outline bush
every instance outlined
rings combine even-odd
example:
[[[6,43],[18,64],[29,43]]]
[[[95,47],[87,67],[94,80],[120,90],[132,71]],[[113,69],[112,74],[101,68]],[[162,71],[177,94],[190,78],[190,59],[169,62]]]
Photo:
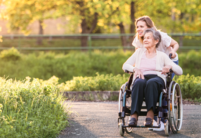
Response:
[[[196,100],[200,99],[201,102],[201,77],[199,76],[196,77],[193,75],[186,74],[188,75],[182,75],[176,78],[175,81],[179,84],[181,89],[183,99],[184,98],[190,98],[194,100]]]
[[[179,64],[183,69],[183,73],[185,74],[189,74],[197,76],[201,76],[201,71],[200,73],[201,65],[201,61],[200,63],[201,55],[201,51],[198,51],[192,50],[187,53],[183,53],[179,55]]]
[[[13,61],[18,60],[22,57],[21,56],[18,50],[14,48],[12,48],[10,49],[1,51],[0,56],[1,59],[10,60],[15,60]]]
[[[57,86],[58,82],[58,78],[54,77],[46,81],[35,79],[34,78],[32,82],[28,76],[23,82],[10,79],[8,80],[0,77],[0,86],[1,84],[0,91],[0,138],[14,138],[12,137],[20,138],[31,138],[29,137],[37,138],[41,137],[42,138],[55,138],[59,134],[62,129],[64,129],[67,124],[67,115],[64,111],[64,106],[61,105],[62,101],[62,97],[59,93],[59,90]]]
[[[109,52],[93,51],[91,54],[86,52],[72,52],[66,55],[62,54],[57,54],[50,52],[45,53],[43,52],[36,54],[35,53],[27,55],[21,55],[21,60],[0,60],[0,76],[4,76],[15,79],[20,80],[24,79],[27,75],[33,78],[38,78],[46,80],[47,79],[54,75],[59,78],[60,82],[64,82],[73,79],[74,76],[81,76],[85,77],[90,76],[95,76],[97,72],[101,74],[111,74],[115,75],[120,74],[122,75],[125,74],[122,69],[122,65],[128,58],[133,53],[130,51],[124,52],[121,50],[113,52]],[[183,69],[184,75],[188,74],[197,76],[201,76],[200,67],[201,69],[201,61],[200,63],[201,56],[201,52],[191,51],[188,53],[183,53],[179,54],[179,64]]]
[[[96,73],[96,76],[92,77],[73,77],[73,79],[69,81],[67,81],[65,85],[63,84],[59,87],[63,86],[64,87],[64,91],[103,91],[110,90],[112,91],[119,90],[122,84],[123,84],[128,80],[128,76],[122,75],[124,76],[118,75],[115,76],[111,74],[103,75],[104,74],[100,75],[99,73]]]
[[[100,75],[98,72],[95,77],[75,77],[71,80],[66,82],[65,84],[63,83],[59,85],[61,91],[115,91],[120,89],[121,85],[128,81],[129,75],[114,75],[110,74],[104,75],[105,74]],[[179,84],[182,92],[182,97],[185,98],[190,98],[194,100],[201,101],[201,77],[199,76],[195,77],[194,75],[188,75],[190,74],[186,75],[176,76],[174,80]]]

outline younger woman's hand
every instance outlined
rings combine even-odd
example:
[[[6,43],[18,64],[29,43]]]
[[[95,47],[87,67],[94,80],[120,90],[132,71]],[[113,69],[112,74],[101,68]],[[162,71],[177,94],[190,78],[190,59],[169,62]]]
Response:
[[[171,68],[172,70],[172,66],[168,65],[164,66],[162,70],[162,74],[167,74],[170,70]]]
[[[176,52],[172,49],[170,53],[172,54],[171,58],[175,58],[176,56]]]
[[[144,79],[144,76],[140,69],[134,68],[133,72],[134,70],[135,74],[134,72],[134,78],[138,77],[142,79]]]

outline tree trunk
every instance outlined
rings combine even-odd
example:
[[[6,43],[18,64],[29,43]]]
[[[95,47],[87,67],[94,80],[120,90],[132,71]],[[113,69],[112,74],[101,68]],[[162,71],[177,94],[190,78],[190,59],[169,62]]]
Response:
[[[136,2],[132,1],[130,7],[130,17],[131,21],[130,28],[130,33],[135,33],[135,3]],[[133,45],[132,44],[134,37],[135,36],[130,36],[129,38],[130,42],[129,40],[129,45]]]
[[[125,29],[123,23],[122,22],[118,24],[118,25],[120,29],[120,34],[125,34]],[[123,47],[127,46],[127,43],[126,36],[121,36],[121,40],[122,44]],[[125,50],[125,49],[124,48],[124,50]]]
[[[87,34],[88,33],[87,30],[87,25],[85,17],[83,20],[82,18],[81,26],[82,32],[80,33],[84,34]],[[81,39],[81,46],[83,47],[87,47],[88,43],[87,41],[88,41],[87,37],[88,38],[87,36],[82,36]],[[87,49],[82,49],[84,51]]]
[[[81,9],[80,12],[80,14],[83,18],[81,23],[81,27],[82,31],[81,34],[88,34],[92,33],[95,28],[97,24],[98,18],[98,13],[94,13],[93,21],[92,22],[89,29],[89,27],[88,27],[86,19],[85,10],[87,9]],[[83,47],[87,47],[88,45],[88,36],[82,36],[81,39],[81,46]],[[77,1],[79,2],[75,2],[81,6],[79,7],[84,7],[84,1]],[[83,49],[83,51],[86,51],[86,49]]]
[[[175,14],[173,11],[173,7],[172,6],[171,17],[172,21],[175,22],[175,17],[176,19]],[[175,24],[173,24],[171,31],[171,33],[174,33],[175,28]]]
[[[43,20],[39,20],[39,35],[43,35],[44,34],[44,30],[42,26],[43,22]],[[42,44],[42,37],[39,36],[37,40],[37,44],[40,45]]]
[[[90,29],[87,25],[86,19],[84,18],[82,19],[81,26],[82,30],[82,34],[91,34],[96,27],[97,25],[98,17],[98,13],[94,13],[94,17],[92,23],[91,22],[91,27]],[[81,39],[81,46],[83,47],[87,47],[88,45],[88,36],[82,36]],[[82,50],[85,51],[85,49]]]
[[[179,20],[180,18],[181,26],[183,23],[183,21],[182,21],[184,17],[184,13],[182,11],[180,14]],[[183,36],[180,36],[179,42],[179,46],[183,46]],[[183,34],[184,32],[184,30],[182,29]]]

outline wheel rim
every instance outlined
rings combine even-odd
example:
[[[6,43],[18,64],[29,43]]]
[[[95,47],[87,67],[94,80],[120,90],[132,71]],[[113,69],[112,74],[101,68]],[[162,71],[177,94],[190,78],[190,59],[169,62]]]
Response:
[[[179,86],[180,85],[179,84],[175,83],[175,82],[171,84],[169,93],[170,93],[169,97],[170,101],[169,102],[169,106],[172,106],[172,110],[171,111],[169,107],[169,121],[171,128],[173,132],[174,133],[175,133],[181,129],[182,125],[183,115],[183,111],[182,96],[181,91]]]

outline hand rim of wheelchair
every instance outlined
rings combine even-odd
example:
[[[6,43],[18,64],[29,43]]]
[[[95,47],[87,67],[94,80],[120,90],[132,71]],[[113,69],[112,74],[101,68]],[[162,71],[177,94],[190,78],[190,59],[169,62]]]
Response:
[[[179,84],[175,83],[177,82],[172,81],[170,84],[169,88],[168,92],[169,90],[168,99],[169,99],[168,102],[168,110],[169,120],[168,118],[170,126],[173,133],[177,133],[180,129],[181,131],[183,116],[183,110],[182,95],[181,90]],[[176,95],[176,101],[178,106],[177,107],[178,111],[177,109],[177,113],[175,116],[175,93]],[[172,112],[170,109],[170,104],[172,104]],[[176,94],[175,92],[176,89]]]
[[[122,129],[125,129],[126,133],[130,134],[132,132],[133,128],[131,127],[122,127],[125,126],[125,119],[127,122],[130,118],[130,116],[125,116],[124,119],[124,121],[119,124],[120,128],[119,126],[120,131],[120,135],[123,136],[122,134],[124,134],[124,130],[120,130]],[[128,83],[126,81],[126,83],[122,85],[119,93],[119,101],[118,108],[120,113],[122,110],[122,103],[123,103],[121,99],[124,91],[125,91],[125,89]]]

